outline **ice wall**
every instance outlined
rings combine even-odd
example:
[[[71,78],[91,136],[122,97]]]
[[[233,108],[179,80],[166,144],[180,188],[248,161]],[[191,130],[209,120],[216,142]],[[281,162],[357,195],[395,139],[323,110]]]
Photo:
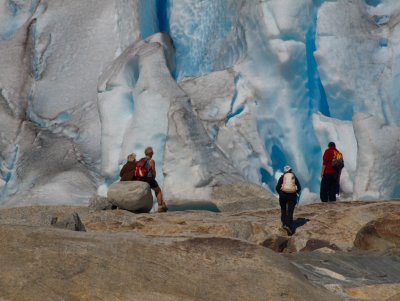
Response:
[[[354,199],[375,200],[384,199],[390,196],[400,198],[400,189],[399,185],[400,173],[400,162],[399,158],[400,152],[400,127],[389,124],[378,117],[363,113],[356,113],[353,118],[354,128],[358,144],[357,163],[357,173],[355,179]]]
[[[230,101],[221,102],[219,94],[202,90],[202,103],[213,103],[205,108],[199,107],[195,109],[220,148],[232,158],[235,165],[247,179],[273,187],[277,177],[285,164],[291,164],[309,191],[319,193],[321,157],[329,141],[333,140],[344,153],[346,164],[342,179],[342,190],[347,197],[360,188],[356,179],[358,146],[363,138],[355,135],[352,120],[353,112],[363,112],[376,116],[389,124],[397,125],[399,121],[399,103],[396,92],[398,46],[398,23],[399,4],[395,1],[293,1],[265,1],[257,4],[244,1],[204,1],[200,4],[193,1],[171,1],[170,32],[177,49],[177,80],[190,97],[196,99],[198,92],[194,91],[188,83],[193,80],[196,85],[207,78],[223,69],[229,68],[233,78],[230,88],[235,91]],[[206,26],[203,21],[203,13],[210,9],[214,12],[223,11],[220,15],[210,13]],[[213,26],[213,30],[207,31],[207,26],[224,19],[229,26]],[[385,197],[395,196],[399,184],[390,183],[390,192]],[[368,158],[375,158],[378,154],[369,149],[364,149]],[[210,109],[216,105],[219,113],[213,118]],[[204,64],[198,63],[198,53],[203,51]],[[231,109],[220,116],[230,102]],[[201,78],[181,79],[189,75]],[[356,193],[354,198],[363,198],[362,194]],[[218,43],[213,42],[215,37],[220,37]]]
[[[110,183],[118,179],[118,170],[128,154],[135,151],[140,158],[144,147],[150,144],[155,148],[159,183],[170,198],[207,198],[210,188],[241,180],[248,180],[272,189],[285,164],[292,165],[304,188],[303,202],[318,199],[322,153],[331,139],[344,154],[346,166],[342,178],[343,195],[350,198],[373,199],[399,197],[399,178],[394,170],[394,180],[386,180],[385,166],[398,166],[396,134],[400,120],[399,81],[399,29],[400,3],[394,0],[278,0],[256,1],[234,0],[146,0],[30,1],[0,0],[0,203],[9,205],[27,203],[83,203],[97,190],[104,193]],[[384,143],[379,137],[383,132],[389,141]],[[379,157],[385,149],[384,159]]]
[[[9,205],[23,203],[84,203],[96,189],[100,178],[101,151],[100,139],[101,127],[97,104],[97,84],[99,76],[103,69],[132,42],[140,37],[138,1],[77,1],[16,1],[0,0],[0,7],[0,126],[1,130],[0,143],[0,202]]]
[[[284,165],[292,164],[302,181],[314,191],[318,189],[318,179],[321,151],[311,121],[311,115],[320,105],[316,64],[311,66],[308,42],[306,35],[315,25],[316,9],[312,1],[269,1],[256,4],[244,1],[202,2],[214,11],[224,10],[223,19],[228,20],[229,27],[218,26],[213,28],[212,37],[223,36],[223,43],[205,42],[204,27],[200,28],[194,35],[190,32],[185,34],[184,28],[191,28],[192,24],[202,24],[202,14],[198,13],[190,18],[181,15],[189,11],[196,10],[198,5],[191,1],[185,1],[185,5],[191,9],[178,10],[170,16],[171,27],[171,34],[177,49],[177,78],[185,91],[188,79],[180,81],[180,77],[186,75],[203,75],[206,71],[201,63],[198,68],[187,63],[193,52],[198,51],[206,44],[208,71],[216,71],[230,67],[233,75],[234,94],[231,99],[220,105],[220,112],[228,105],[228,110],[222,118],[223,122],[214,119],[213,129],[217,145],[232,158],[234,163],[246,178],[252,181],[268,185],[272,188]],[[212,99],[219,99],[214,93],[207,94],[207,89],[202,89],[203,99],[207,99],[216,106]],[[221,18],[211,13],[209,23],[220,22]],[[181,1],[171,1],[172,12],[175,6],[183,5]],[[190,98],[197,97],[188,91]],[[184,41],[186,45],[181,45],[180,40]],[[179,56],[181,52],[189,55]],[[314,87],[311,95],[310,86]],[[309,76],[314,71],[314,76]]]
[[[144,156],[143,150],[148,146],[153,146],[156,168],[160,165],[158,180],[163,182],[163,175],[161,170],[168,127],[168,113],[171,102],[176,98],[186,96],[179,88],[171,77],[168,65],[173,69],[174,63],[171,40],[167,35],[158,34],[134,44],[126,49],[101,75],[98,88],[99,94],[98,100],[101,123],[101,131],[102,157],[101,172],[105,178],[105,186],[119,179],[119,170],[126,161],[127,156],[132,152],[136,153],[138,159]]]

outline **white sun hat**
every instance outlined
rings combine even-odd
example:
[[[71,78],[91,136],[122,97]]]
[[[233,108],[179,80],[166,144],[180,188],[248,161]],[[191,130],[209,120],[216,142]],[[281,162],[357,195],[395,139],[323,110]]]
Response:
[[[288,165],[287,164],[284,168],[284,173],[288,172],[293,169]]]

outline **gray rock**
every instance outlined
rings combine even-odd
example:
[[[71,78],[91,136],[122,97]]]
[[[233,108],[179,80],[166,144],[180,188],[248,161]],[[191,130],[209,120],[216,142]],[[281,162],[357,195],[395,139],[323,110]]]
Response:
[[[91,212],[103,210],[111,210],[113,206],[113,205],[107,197],[102,197],[98,195],[94,195],[90,198],[89,203],[89,211]]]
[[[302,273],[285,258],[261,246],[234,239],[214,237],[179,238],[173,237],[152,237],[131,233],[89,232],[85,233],[59,230],[53,228],[0,225],[0,236],[2,240],[0,247],[1,268],[0,273],[0,300],[72,300],[131,300],[156,301],[160,300],[177,301],[187,300],[194,301],[210,300],[215,301],[248,301],[281,300],[337,301],[342,300],[325,289],[316,287],[305,278]],[[104,211],[100,213],[109,213],[113,211]]]
[[[341,290],[344,294],[341,300],[394,300],[400,300],[395,298],[395,295],[399,293],[400,283],[399,263],[400,257],[399,250],[392,253],[372,252],[368,251],[363,253],[357,252],[344,252],[340,251],[332,253],[325,253],[316,251],[312,252],[302,252],[283,255],[290,259],[304,274],[311,282],[324,287],[337,293]],[[394,299],[388,298],[393,296]]]
[[[398,245],[400,201],[385,202],[338,202],[333,204],[321,203],[296,207],[295,224],[297,228],[293,236],[287,236],[281,228],[279,208],[234,212],[189,211],[164,214],[140,215],[124,210],[104,210],[90,213],[88,207],[54,206],[37,206],[0,209],[0,263],[0,300],[98,300],[170,300],[328,300],[332,296],[323,289],[317,291],[327,293],[328,298],[313,290],[319,286],[330,290],[342,300],[371,296],[368,300],[398,300],[400,277],[399,269],[400,251],[386,243]],[[74,213],[78,213],[88,232],[61,231],[49,225],[52,217],[58,217],[57,221],[65,220]],[[365,247],[352,248],[356,236]],[[59,251],[73,259],[60,262]],[[283,259],[288,259],[295,265],[289,268]],[[20,289],[21,283],[31,283],[24,290]],[[266,248],[283,253],[277,255]],[[305,291],[312,296],[302,296]],[[220,287],[230,288],[221,292]],[[376,249],[385,250],[377,252],[370,251]]]
[[[354,242],[354,246],[359,249],[366,250],[377,250],[384,251],[393,248],[400,248],[400,237],[399,233],[400,225],[400,212],[396,212],[387,215],[383,217],[372,221],[368,223],[358,231]]]
[[[138,181],[127,181],[123,182],[119,182],[112,184],[109,188],[107,195],[108,198],[111,203],[121,209],[122,209],[139,213],[148,212],[150,211],[153,205],[153,199],[150,188],[149,184],[144,182]]]
[[[86,232],[85,226],[83,224],[79,216],[75,211],[73,214],[66,218],[60,219],[57,217],[53,217],[51,221],[51,225],[54,227],[74,231],[81,231]]]

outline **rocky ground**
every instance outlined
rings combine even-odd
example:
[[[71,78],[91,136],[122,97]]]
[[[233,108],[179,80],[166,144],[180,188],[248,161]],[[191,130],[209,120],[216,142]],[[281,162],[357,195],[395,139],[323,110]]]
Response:
[[[123,210],[111,210],[93,211],[86,207],[62,206],[40,206],[0,209],[0,300],[226,300],[400,300],[400,201],[383,201],[379,202],[344,202],[307,205],[295,208],[296,230],[294,236],[289,236],[280,228],[279,209],[275,208],[236,212],[215,212],[198,210],[176,211],[160,214],[136,214]]]

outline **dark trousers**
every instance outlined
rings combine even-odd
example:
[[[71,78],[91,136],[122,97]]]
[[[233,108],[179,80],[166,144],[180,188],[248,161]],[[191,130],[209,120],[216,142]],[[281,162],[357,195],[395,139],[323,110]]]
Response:
[[[285,197],[280,197],[279,200],[280,205],[281,209],[281,221],[284,226],[287,226],[291,229],[293,229],[293,215],[296,204],[296,200],[284,198]]]
[[[336,201],[336,195],[338,182],[337,178],[337,174],[324,174],[322,178],[321,183],[320,194],[320,198],[322,202],[332,202]]]

